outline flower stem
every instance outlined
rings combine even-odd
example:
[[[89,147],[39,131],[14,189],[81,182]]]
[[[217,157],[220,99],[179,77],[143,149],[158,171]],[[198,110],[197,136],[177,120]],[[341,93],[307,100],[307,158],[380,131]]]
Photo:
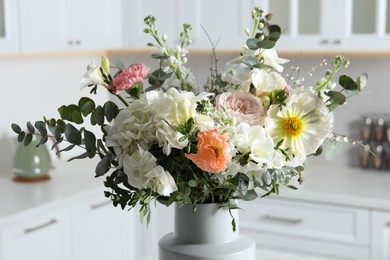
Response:
[[[121,102],[127,107],[129,106],[128,102],[120,95],[119,94],[115,94],[116,98],[117,96]]]

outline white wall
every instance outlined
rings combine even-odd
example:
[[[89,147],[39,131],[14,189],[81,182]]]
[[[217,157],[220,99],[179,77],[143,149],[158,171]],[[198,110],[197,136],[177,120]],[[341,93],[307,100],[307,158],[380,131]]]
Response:
[[[49,117],[57,117],[56,109],[62,105],[77,102],[81,95],[88,94],[88,91],[80,91],[79,82],[92,58],[99,62],[101,57],[85,54],[74,54],[65,56],[61,55],[0,58],[0,82],[1,86],[0,103],[0,172],[10,171],[13,152],[10,137],[15,137],[9,125],[14,122],[23,125],[29,120],[34,121],[42,119],[43,114]],[[350,57],[351,64],[348,73],[354,77],[365,71],[369,74],[369,83],[363,95],[350,99],[347,105],[336,111],[336,123],[335,132],[344,133],[358,139],[360,138],[356,125],[364,114],[380,112],[390,114],[390,106],[389,102],[390,90],[388,83],[390,79],[390,58],[386,57]],[[210,59],[208,54],[195,54],[189,56],[189,66],[195,74],[198,80],[198,84],[203,84],[209,74]],[[300,64],[304,73],[322,61],[323,56],[298,56],[285,56],[292,61],[285,68],[285,73],[290,73],[290,67]],[[135,55],[115,55],[114,57],[121,58],[126,64],[143,62],[155,69],[157,65],[156,61],[150,58],[150,54],[141,54]],[[356,149],[346,149],[342,158],[334,162],[341,164],[357,164]],[[219,55],[219,67],[222,69],[227,61],[236,55]],[[306,77],[307,84],[313,84],[318,77]],[[102,103],[107,95],[102,95],[98,97]]]

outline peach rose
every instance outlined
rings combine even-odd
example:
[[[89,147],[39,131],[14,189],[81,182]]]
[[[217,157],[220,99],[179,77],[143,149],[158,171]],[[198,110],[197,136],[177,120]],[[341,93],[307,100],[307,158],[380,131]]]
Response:
[[[216,108],[221,111],[225,109],[227,113],[236,119],[237,123],[245,122],[252,126],[255,125],[264,125],[266,113],[262,104],[262,99],[253,95],[248,93],[234,92],[225,92],[225,93],[218,95],[216,99]]]
[[[123,71],[116,76],[113,80],[113,86],[111,86],[111,90],[112,90],[117,94],[121,91],[125,90],[130,89],[139,83],[143,83],[143,82],[148,76],[149,70],[148,66],[147,68],[144,64],[137,64]]]
[[[226,168],[226,164],[231,161],[231,157],[229,151],[229,147],[227,142],[228,138],[227,134],[220,135],[217,130],[213,130],[205,131],[198,133],[198,152],[195,154],[184,154],[189,159],[201,169],[208,172],[213,173],[218,173],[224,171]]]

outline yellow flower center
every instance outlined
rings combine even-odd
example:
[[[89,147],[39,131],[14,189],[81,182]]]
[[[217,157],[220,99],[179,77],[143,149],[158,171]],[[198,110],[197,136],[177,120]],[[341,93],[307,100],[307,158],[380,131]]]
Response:
[[[290,117],[286,119],[283,124],[284,129],[287,134],[288,135],[293,137],[300,136],[303,130],[303,124],[300,118],[296,117]]]

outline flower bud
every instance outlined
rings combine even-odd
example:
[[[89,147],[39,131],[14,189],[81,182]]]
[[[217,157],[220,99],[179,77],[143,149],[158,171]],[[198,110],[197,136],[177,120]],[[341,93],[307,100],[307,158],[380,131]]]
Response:
[[[247,27],[247,29],[245,29],[246,36],[247,34],[249,37],[250,31]]]
[[[268,96],[264,96],[263,99],[263,105],[264,107],[268,107],[270,104],[270,98]]]
[[[108,58],[106,57],[102,57],[101,62],[101,66],[106,73],[109,74],[110,74],[110,63]]]
[[[189,39],[188,42],[188,44],[192,44],[193,41],[191,40],[193,39]]]
[[[163,34],[162,39],[164,42],[167,42],[168,38],[169,37],[165,34]]]

